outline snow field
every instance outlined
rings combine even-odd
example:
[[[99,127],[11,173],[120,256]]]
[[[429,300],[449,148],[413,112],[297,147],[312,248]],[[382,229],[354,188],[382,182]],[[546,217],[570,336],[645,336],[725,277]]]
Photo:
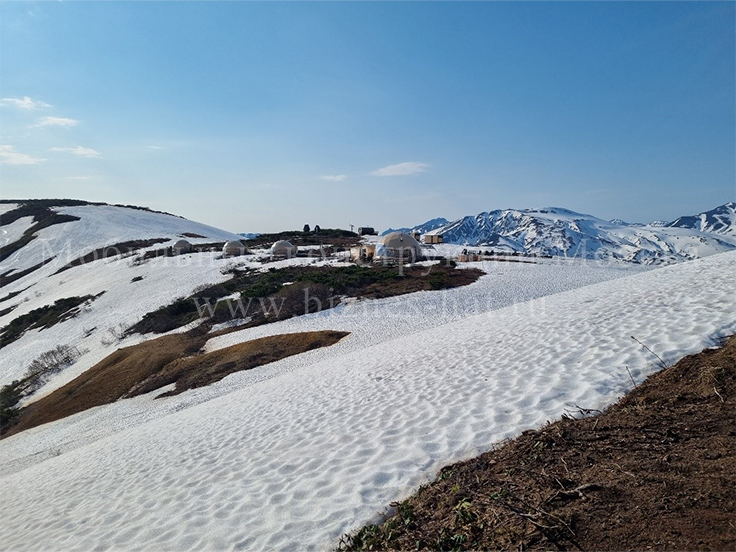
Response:
[[[52,274],[62,266],[83,255],[99,248],[131,240],[158,238],[171,238],[172,242],[177,240],[182,233],[187,232],[206,236],[207,240],[187,238],[194,243],[211,241],[237,239],[237,235],[210,226],[174,216],[142,210],[111,206],[87,205],[71,207],[53,207],[53,211],[78,217],[82,220],[53,225],[38,232],[36,238],[23,248],[0,263],[3,272],[12,268],[23,270],[55,256],[55,260],[15,284],[20,290],[20,282],[27,286],[30,280],[37,281],[42,277]],[[0,229],[15,227],[24,218]],[[164,247],[168,243],[160,243],[156,247]],[[27,223],[27,228],[33,223]]]
[[[500,440],[560,416],[569,402],[596,409],[612,403],[631,387],[626,365],[638,381],[657,369],[656,359],[629,338],[633,334],[669,362],[713,344],[715,338],[736,331],[735,252],[641,273],[519,303],[420,330],[277,373],[237,389],[235,376],[226,379],[233,392],[176,412],[161,412],[147,422],[125,428],[119,402],[0,441],[0,452],[48,437],[78,423],[79,417],[95,417],[95,427],[106,429],[108,436],[0,478],[5,498],[0,504],[0,539],[8,549],[244,549],[259,550],[327,549],[335,545],[340,534],[376,518],[376,512],[393,500],[401,499],[443,465],[470,456]],[[146,406],[147,397],[138,397],[137,407]],[[298,356],[275,364],[296,363]]]
[[[22,237],[23,233],[33,225],[33,219],[32,215],[27,217],[22,217],[11,223],[0,227],[0,246],[8,245],[16,241]]]
[[[379,300],[358,301],[350,300],[334,309],[232,333],[209,341],[205,349],[210,351],[260,337],[296,332],[338,329],[352,333],[337,344],[252,370],[232,375],[213,385],[188,392],[171,399],[152,401],[144,406],[124,401],[105,407],[125,410],[119,416],[127,427],[213,398],[236,389],[324,359],[363,349],[372,345],[474,315],[536,298],[633,273],[642,268],[617,262],[606,268],[587,261],[554,261],[536,265],[489,262],[467,264],[483,268],[488,274],[472,285],[444,291],[422,292]],[[2,380],[10,381],[22,375],[28,365],[41,351],[50,349],[57,343],[66,343],[90,350],[76,364],[57,375],[30,400],[42,397],[72,380],[118,348],[156,337],[134,335],[116,344],[103,346],[99,339],[107,335],[104,330],[121,322],[132,323],[149,311],[193,290],[199,283],[226,279],[217,268],[234,261],[203,258],[208,254],[196,254],[201,263],[189,265],[185,257],[155,259],[143,266],[130,268],[123,260],[93,263],[79,269],[90,271],[82,278],[75,278],[76,288],[64,284],[65,293],[84,295],[109,290],[76,318],[42,331],[32,330],[3,350]],[[25,441],[10,449],[0,448],[0,466],[3,471],[15,470],[46,458],[49,450],[64,451],[108,435],[107,425],[97,423],[97,415],[107,416],[103,409],[77,415],[76,424],[46,431],[44,440],[33,442],[29,449]],[[41,304],[63,288],[49,279]],[[305,258],[277,262],[282,267],[291,264],[304,264]],[[266,264],[238,261],[267,270],[273,263]],[[103,330],[84,338],[85,329],[94,327]],[[130,283],[132,276],[146,274],[143,281]]]
[[[4,214],[17,208],[19,204],[9,203],[0,203],[0,217]]]

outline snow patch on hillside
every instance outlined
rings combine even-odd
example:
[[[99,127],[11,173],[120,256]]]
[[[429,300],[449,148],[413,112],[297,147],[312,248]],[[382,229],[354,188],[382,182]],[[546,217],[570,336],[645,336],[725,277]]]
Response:
[[[2,215],[15,209],[18,207],[18,204],[12,203],[0,203],[0,220],[2,216]]]
[[[198,241],[221,241],[238,239],[237,235],[206,225],[171,215],[143,210],[107,205],[85,205],[69,207],[53,207],[53,211],[78,217],[80,220],[53,225],[39,231],[36,238],[27,245],[0,263],[0,273],[10,269],[23,270],[52,257],[57,257],[41,270],[35,272],[34,280],[52,273],[76,258],[100,248],[118,243],[134,240],[157,238],[168,238],[173,242],[180,238],[183,233],[191,233],[205,236],[206,240],[187,238],[194,243]],[[28,285],[28,280],[23,278],[24,287]],[[165,247],[165,242],[157,247]]]
[[[0,227],[0,246],[4,246],[12,243],[21,238],[24,232],[30,228],[34,224],[32,215],[26,217],[22,217],[11,223]]]

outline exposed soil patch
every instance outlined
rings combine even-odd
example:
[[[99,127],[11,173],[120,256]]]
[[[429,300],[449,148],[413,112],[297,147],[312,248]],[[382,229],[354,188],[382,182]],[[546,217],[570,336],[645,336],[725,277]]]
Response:
[[[6,436],[98,406],[111,403],[121,398],[130,397],[149,392],[175,382],[177,388],[166,395],[178,394],[187,389],[209,385],[234,372],[246,370],[320,347],[334,344],[347,334],[346,332],[324,331],[270,336],[209,353],[190,356],[198,351],[211,336],[198,329],[187,333],[168,335],[130,347],[119,349],[66,385],[20,410],[16,423],[7,429]]]
[[[11,299],[22,293],[28,289],[30,288],[26,288],[14,292],[10,292],[4,296],[0,298],[0,302],[3,302]]]
[[[0,215],[0,226],[8,225],[23,217],[32,216],[36,219],[40,219],[48,215],[49,209],[53,207],[72,206],[88,205],[88,202],[80,200],[48,199],[41,199],[37,200],[0,200],[0,204],[5,204],[10,203],[19,205],[16,208]]]
[[[34,224],[24,232],[20,239],[0,248],[0,261],[5,259],[26,245],[35,238],[38,231],[53,225],[80,220],[79,217],[57,213],[51,209],[57,207],[93,205],[111,205],[103,202],[89,202],[81,200],[65,199],[12,200],[0,200],[2,204],[12,203],[20,206],[0,216],[0,226],[8,225],[23,217],[33,216]],[[113,204],[113,206],[122,207],[183,218],[177,215],[138,206],[129,205]]]
[[[31,273],[40,268],[46,264],[52,261],[55,257],[51,257],[39,263],[24,270],[17,272],[13,269],[0,274],[0,287],[3,287]]]
[[[202,235],[190,232],[185,232],[181,234],[182,237],[189,238],[200,238],[204,239],[208,237]]]
[[[175,389],[159,396],[168,396],[175,395],[187,390],[208,385],[217,381],[232,373],[271,363],[292,355],[331,345],[348,335],[348,332],[330,331],[317,331],[266,337],[235,345],[209,353],[181,359],[170,363],[157,373],[149,377],[131,390],[126,396],[130,397],[146,393],[170,384],[176,383]]]
[[[16,424],[7,431],[9,435],[86,410],[93,407],[113,402],[124,395],[139,382],[160,370],[167,364],[186,354],[191,346],[197,349],[204,343],[200,340],[193,343],[191,337],[185,334],[177,334],[163,337],[131,347],[119,349],[66,385],[22,409]]]
[[[49,204],[42,201],[30,201],[22,203],[19,207],[2,215],[0,223],[2,225],[10,224],[21,218],[29,216],[33,216],[34,224],[23,233],[21,237],[17,240],[0,248],[0,261],[5,259],[26,245],[35,238],[38,231],[53,225],[80,220],[79,217],[63,214],[56,213],[50,209]]]
[[[525,431],[520,437],[476,458],[443,468],[437,479],[400,504],[394,504],[395,511],[383,524],[367,526],[342,540],[341,550],[391,549],[396,550],[430,549],[535,550],[564,549],[601,550],[736,550],[736,338],[732,337],[722,349],[710,350],[683,359],[674,366],[657,373],[601,415],[579,419],[565,418],[536,431]]]
[[[153,209],[143,206],[119,204],[111,204],[103,202],[92,202],[84,200],[68,199],[26,199],[22,200],[2,199],[0,204],[6,204],[10,203],[31,206],[31,208],[42,208],[95,205],[96,206],[105,206],[107,205],[132,209],[173,216],[177,218],[184,218],[184,217],[163,211]],[[13,220],[6,220],[6,214],[3,214],[0,225],[10,224]]]
[[[223,323],[236,318],[250,318],[249,322],[242,327],[249,327],[332,308],[340,304],[341,297],[385,298],[418,291],[447,289],[470,284],[486,273],[478,269],[458,269],[452,264],[436,264],[431,266],[396,267],[382,266],[363,267],[355,265],[314,267],[310,266],[290,267],[266,272],[254,271],[236,271],[231,280],[204,288],[193,295],[176,301],[147,314],[136,324],[129,329],[129,333],[163,333],[190,323],[201,317],[207,318],[207,324]],[[234,296],[239,299],[217,302],[219,298]]]
[[[135,258],[134,263],[140,265],[153,258],[164,257],[172,257],[177,256],[172,247],[166,247],[147,251]],[[191,244],[191,250],[186,254],[210,252],[213,251],[222,251],[225,242],[209,242],[211,243]]]
[[[18,339],[27,331],[34,328],[45,329],[74,317],[78,314],[81,306],[86,303],[93,301],[104,293],[104,291],[96,295],[77,296],[59,299],[51,305],[47,305],[33,310],[12,320],[9,324],[0,330],[0,349]]]
[[[57,274],[74,267],[86,264],[97,260],[129,253],[133,252],[152,245],[169,241],[169,238],[154,238],[143,240],[132,240],[103,247],[90,252],[85,255],[74,260],[59,269],[55,274]]]

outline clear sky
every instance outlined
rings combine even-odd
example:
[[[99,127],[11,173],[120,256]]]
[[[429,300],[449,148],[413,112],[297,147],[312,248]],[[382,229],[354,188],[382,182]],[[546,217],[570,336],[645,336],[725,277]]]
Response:
[[[498,208],[560,206],[606,218],[646,221],[693,214],[736,199],[735,3],[731,2],[560,2],[390,3],[368,2],[1,2],[0,9],[0,195],[5,198],[64,197],[151,206],[234,231],[272,231],[303,226],[410,226],[438,216],[453,218]]]

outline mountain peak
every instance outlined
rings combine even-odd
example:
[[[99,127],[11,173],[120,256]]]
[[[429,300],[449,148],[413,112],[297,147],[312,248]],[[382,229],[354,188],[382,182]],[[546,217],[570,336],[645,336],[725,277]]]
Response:
[[[687,228],[720,235],[736,237],[736,202],[730,201],[713,209],[694,215],[680,217],[667,225],[670,227]]]
[[[530,209],[526,211],[530,212],[553,213],[568,215],[579,216],[589,216],[566,208],[550,206],[537,209]]]
[[[405,233],[418,232],[422,234],[431,232],[449,223],[449,221],[442,217],[438,217],[425,222],[425,223],[419,225],[411,228],[407,227],[397,228],[389,228],[382,232],[381,235],[385,235],[394,232],[403,232]]]
[[[736,204],[731,202],[710,211],[693,217],[683,217],[672,223],[661,223],[657,226],[626,222],[620,219],[608,221],[560,207],[547,207],[535,209],[499,209],[466,216],[458,220],[437,226],[438,218],[416,227],[402,230],[443,235],[445,243],[483,247],[500,251],[545,255],[591,258],[613,258],[646,264],[673,262],[695,258],[736,248],[735,212]]]

